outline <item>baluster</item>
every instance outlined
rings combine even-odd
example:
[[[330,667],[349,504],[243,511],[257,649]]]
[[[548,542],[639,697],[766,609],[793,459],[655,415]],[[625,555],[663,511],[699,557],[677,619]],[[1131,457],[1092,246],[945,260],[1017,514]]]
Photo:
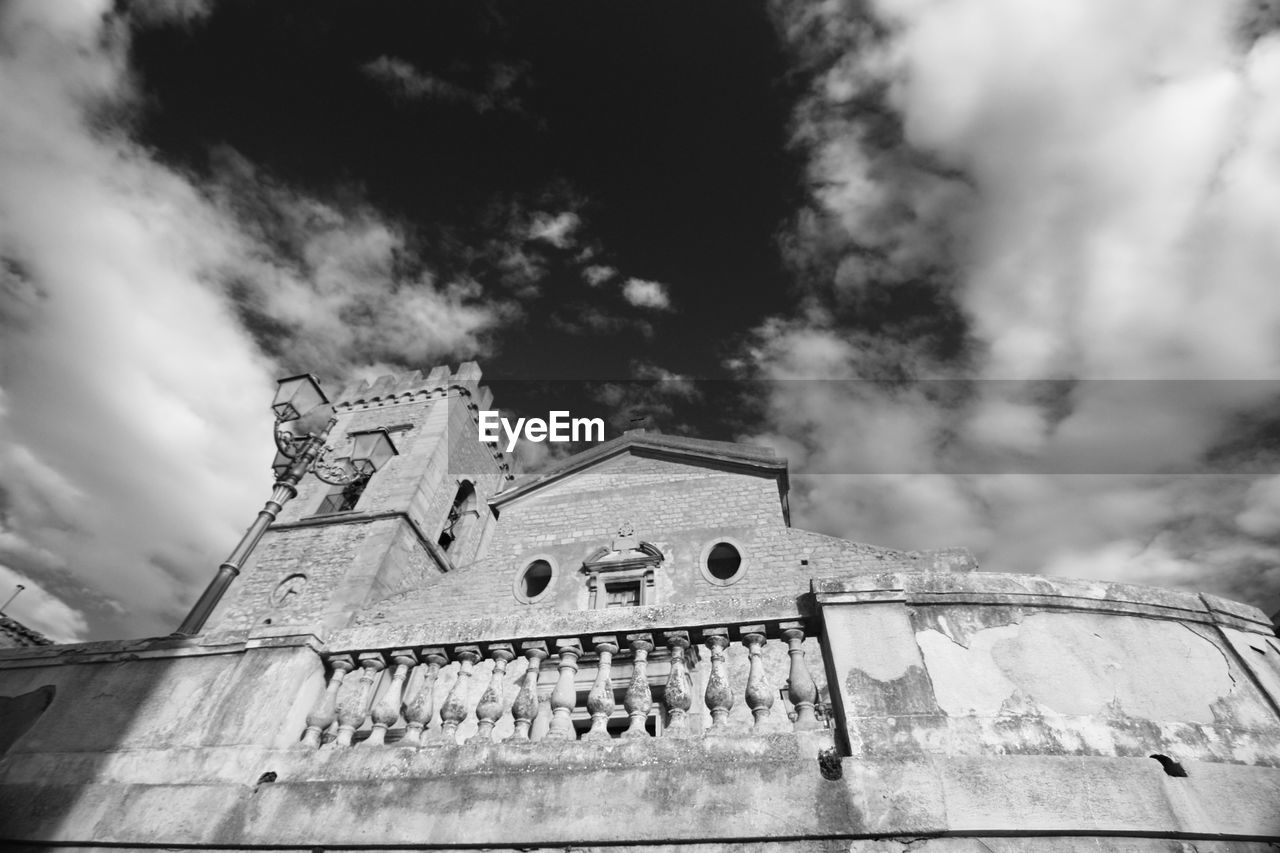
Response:
[[[745,694],[745,699],[754,719],[753,730],[760,731],[775,701],[775,697],[769,685],[762,658],[762,650],[765,642],[764,625],[746,627],[742,628],[742,641],[749,653],[749,670]]]
[[[529,741],[531,725],[539,715],[539,700],[537,687],[541,663],[547,656],[546,644],[542,641],[526,641],[521,644],[527,661],[527,666],[520,690],[512,706],[515,729],[512,739],[520,741]]]
[[[362,653],[357,657],[362,671],[359,678],[353,686],[349,681],[339,698],[337,713],[339,725],[335,747],[348,747],[352,745],[353,736],[356,730],[361,727],[368,716],[374,689],[378,676],[385,667],[385,662],[381,653]]]
[[[441,707],[441,737],[444,743],[450,745],[457,745],[457,728],[465,720],[467,713],[466,695],[474,666],[482,657],[477,646],[460,646],[455,649],[454,656],[461,663],[456,682]]]
[[[413,748],[421,747],[423,740],[423,731],[430,722],[434,708],[434,696],[439,670],[447,661],[442,649],[430,648],[423,650],[422,657],[426,664],[425,673],[417,691],[412,698],[404,703],[402,711],[406,724],[406,732],[401,742],[402,746]]]
[[[552,714],[550,691],[544,690],[539,690],[537,711],[530,730],[530,739],[535,742],[546,739],[550,729]]]
[[[392,673],[391,682],[381,698],[373,709],[371,717],[373,724],[367,743],[371,745],[384,745],[387,729],[399,719],[404,682],[412,666],[416,665],[417,657],[412,650],[403,649],[393,651],[390,656],[395,668]]]
[[[620,651],[615,636],[596,636],[591,639],[599,656],[596,678],[587,698],[587,705],[592,721],[591,730],[582,738],[586,740],[611,740],[607,727],[608,721],[615,708],[611,676],[611,664],[613,655]]]
[[[668,711],[668,724],[665,735],[673,737],[682,737],[688,735],[688,722],[687,715],[692,703],[691,688],[691,680],[686,668],[685,656],[690,644],[688,633],[684,631],[666,632],[665,636],[671,659],[671,667],[664,695],[664,702]]]
[[[323,733],[336,721],[338,692],[347,673],[354,669],[354,660],[348,655],[338,655],[328,659],[331,674],[325,690],[306,719],[307,727],[301,741],[305,746],[314,747],[320,746]]]
[[[652,707],[652,695],[647,676],[647,662],[648,654],[654,647],[651,634],[644,633],[626,635],[634,656],[632,678],[625,695],[624,705],[630,718],[629,728],[623,733],[623,737],[650,737],[646,727],[647,718]]]
[[[712,718],[711,729],[723,729],[726,725],[728,715],[733,703],[733,698],[726,672],[725,657],[724,651],[729,644],[727,629],[723,628],[704,629],[705,643],[710,651],[711,662],[705,694],[705,701]]]
[[[504,703],[505,674],[508,662],[514,658],[513,647],[507,643],[491,643],[488,648],[493,667],[490,683],[482,696],[476,710],[479,723],[477,731],[472,740],[479,743],[492,739],[494,726],[503,713]]]
[[[822,723],[815,718],[814,706],[817,696],[817,688],[805,660],[805,651],[803,647],[804,633],[803,628],[797,625],[783,624],[782,636],[787,641],[790,660],[789,685],[789,697],[797,716],[793,727],[798,731],[824,728]]]
[[[546,739],[577,739],[572,723],[571,715],[576,705],[576,689],[575,678],[578,667],[578,660],[582,653],[581,645],[575,638],[566,640],[557,640],[559,677],[551,696],[552,717]]]

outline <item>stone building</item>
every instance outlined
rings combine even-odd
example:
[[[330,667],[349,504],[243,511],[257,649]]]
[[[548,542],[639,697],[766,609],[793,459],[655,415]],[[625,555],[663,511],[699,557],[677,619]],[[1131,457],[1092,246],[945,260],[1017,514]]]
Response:
[[[0,650],[0,841],[57,848],[562,850],[767,851],[1273,850],[1280,833],[1280,647],[1268,619],[1256,609],[1216,597],[1141,587],[977,571],[966,551],[902,552],[819,535],[789,525],[787,463],[761,448],[635,432],[596,446],[530,478],[514,479],[501,451],[477,440],[476,412],[492,403],[474,363],[351,386],[338,395],[336,435],[382,426],[391,432],[400,454],[359,488],[304,481],[200,636]]]

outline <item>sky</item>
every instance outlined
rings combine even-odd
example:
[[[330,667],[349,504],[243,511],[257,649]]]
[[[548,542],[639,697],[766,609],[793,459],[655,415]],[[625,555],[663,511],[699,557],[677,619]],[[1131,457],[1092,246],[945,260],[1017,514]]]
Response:
[[[308,370],[329,384],[476,359],[504,409],[523,416],[563,407],[627,427],[771,445],[791,461],[794,525],[893,548],[970,547],[984,568],[1168,586],[1280,609],[1280,2],[1268,0],[906,0],[658,2],[423,2],[11,0],[0,5],[0,593],[27,587],[5,612],[62,642],[159,635],[172,631],[268,494],[273,379]],[[548,462],[545,444],[521,460],[528,471]]]

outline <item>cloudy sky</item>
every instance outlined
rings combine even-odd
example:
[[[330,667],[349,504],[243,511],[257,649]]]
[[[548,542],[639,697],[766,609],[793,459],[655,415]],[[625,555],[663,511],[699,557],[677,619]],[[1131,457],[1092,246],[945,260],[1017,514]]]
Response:
[[[568,403],[611,424],[769,443],[791,459],[796,525],[897,548],[971,547],[986,569],[1112,579],[1216,592],[1274,610],[1280,602],[1280,4],[1265,0],[986,0],[463,3],[28,0],[0,4],[0,595],[27,586],[8,613],[62,641],[137,636],[172,631],[268,493],[272,379],[306,369],[331,382],[476,358],[507,408],[530,416]]]

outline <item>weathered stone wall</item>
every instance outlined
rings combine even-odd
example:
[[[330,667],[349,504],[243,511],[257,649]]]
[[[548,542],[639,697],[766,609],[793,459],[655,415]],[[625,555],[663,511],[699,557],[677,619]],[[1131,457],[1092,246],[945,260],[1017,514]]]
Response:
[[[630,523],[638,539],[656,546],[665,557],[654,578],[657,603],[681,603],[808,593],[811,578],[836,578],[867,571],[903,569],[950,569],[967,566],[953,554],[909,553],[852,542],[786,526],[777,477],[626,453],[604,461],[505,504],[484,559],[455,573],[430,589],[412,590],[379,603],[357,617],[360,624],[482,616],[528,609],[574,611],[589,607],[587,579],[581,570],[584,559],[611,543],[622,523]],[[706,548],[727,538],[741,550],[745,565],[741,576],[729,586],[714,585],[699,568]],[[554,564],[556,573],[547,594],[534,603],[522,603],[513,591],[520,572],[536,557]]]
[[[331,487],[307,477],[208,626],[216,636],[242,634],[253,626],[290,626],[299,631],[325,626],[478,616],[532,609],[572,611],[590,606],[587,579],[580,570],[585,557],[610,543],[623,523],[664,554],[651,591],[657,603],[806,594],[810,578],[834,578],[868,570],[970,568],[972,558],[899,552],[789,528],[785,515],[785,471],[778,460],[752,450],[736,462],[724,444],[671,439],[666,443],[708,458],[669,459],[662,448],[632,448],[502,503],[500,519],[487,501],[508,483],[504,460],[494,447],[477,441],[476,411],[490,402],[475,365],[463,365],[454,375],[440,367],[426,376],[391,377],[345,389],[338,399],[336,436],[377,427],[392,429],[400,453],[372,478],[355,511],[335,516],[314,515]],[[744,571],[727,587],[710,582],[701,567],[706,549],[726,538],[743,551]],[[477,517],[464,520],[462,536],[445,552],[435,546],[461,482],[475,484]],[[556,569],[549,593],[531,604],[514,592],[518,574],[535,558],[547,559]]]
[[[476,560],[493,517],[486,500],[507,481],[502,462],[492,448],[477,441],[476,408],[489,394],[478,387],[479,369],[465,363],[455,374],[439,368],[425,378],[414,374],[345,389],[335,402],[337,422],[330,436],[339,453],[349,433],[376,428],[390,429],[399,453],[371,478],[353,511],[334,515],[316,515],[333,487],[310,475],[298,485],[298,495],[285,506],[228,596],[209,620],[208,633],[219,635],[243,634],[253,626],[286,625],[307,631],[318,625],[335,627],[347,624],[367,603],[410,590],[423,591],[438,582],[445,572]],[[461,480],[474,482],[479,517],[469,523],[470,533],[453,544],[446,555],[436,544]]]
[[[243,573],[220,609],[210,621],[209,635],[242,635],[253,627],[267,625],[303,627],[325,624],[335,628],[347,623],[371,590],[390,548],[400,547],[403,560],[398,573],[401,577],[412,572],[414,588],[424,589],[439,581],[443,574],[429,559],[414,559],[423,549],[403,518],[360,516],[361,521],[270,531],[249,569]],[[289,582],[298,590],[292,594],[280,586]]]
[[[434,597],[442,612],[479,615],[523,607],[558,610],[580,610],[589,606],[585,577],[579,570],[584,559],[601,546],[609,546],[622,524],[631,523],[638,538],[659,547],[666,558],[655,579],[657,601],[695,601],[697,562],[703,545],[721,536],[732,536],[748,546],[767,530],[784,530],[776,481],[768,478],[625,454],[505,505],[484,562],[450,580],[448,592]],[[548,594],[536,604],[522,606],[512,593],[516,577],[535,556],[548,557],[558,570]]]
[[[830,643],[830,659],[854,756],[995,755],[1169,756],[1174,758],[1280,767],[1280,645],[1264,615],[1252,608],[1219,609],[1217,598],[1138,587],[1013,575],[904,573],[822,582],[816,585]]]
[[[602,846],[573,844],[551,846],[485,847],[486,853],[631,853],[638,850],[647,853],[922,853],[1024,853],[1094,853],[1101,851],[1132,853],[1275,853],[1276,844],[1267,842],[1229,841],[1196,839],[1193,843],[1174,838],[1093,839],[1076,836],[1023,836],[954,837],[905,836],[897,838],[853,839],[810,838],[799,841],[684,843],[627,844]],[[387,853],[406,853],[423,850],[420,846],[407,847],[378,847]],[[339,853],[368,849],[364,847],[324,846],[324,850]],[[58,851],[81,851],[93,848],[58,845],[39,849]],[[112,846],[114,850],[139,853],[156,849]],[[204,847],[210,853],[227,853],[244,848]],[[272,849],[313,852],[313,847],[283,847],[273,845]],[[454,853],[475,848],[432,848]]]
[[[398,745],[306,748],[296,742],[324,685],[321,654],[541,639],[687,626],[696,644],[708,626],[789,619],[788,598],[575,613],[525,610],[512,617],[335,630],[318,640],[273,637],[256,629],[246,642],[215,647],[208,638],[0,651],[0,696],[17,698],[50,688],[48,708],[26,703],[24,730],[0,759],[0,842],[224,847],[288,844],[303,849],[487,846],[496,849],[726,849],[971,850],[1167,850],[1173,838],[1196,849],[1257,850],[1280,835],[1280,648],[1262,613],[1221,599],[1126,586],[982,573],[884,572],[815,583],[815,594],[797,615],[824,632],[806,645],[831,684],[835,728],[793,733],[776,713],[755,733],[742,712],[746,667],[735,632],[728,677],[737,701],[728,729],[685,738],[444,744],[411,750]],[[764,669],[776,689],[787,670],[773,638]],[[482,663],[465,697],[472,716],[488,671]],[[519,660],[509,669],[503,701],[510,701]],[[1176,763],[1185,775],[1171,775],[1154,754]]]
[[[420,517],[423,527],[437,537],[447,524],[447,516],[460,484],[464,479],[472,482],[476,492],[475,507],[479,514],[475,520],[467,522],[468,535],[455,542],[448,551],[450,561],[456,567],[465,567],[480,557],[485,533],[496,522],[487,500],[507,484],[506,474],[497,464],[494,448],[478,441],[475,403],[470,397],[450,397],[448,403],[445,430],[431,461],[432,472],[419,479],[414,501],[415,517]]]

